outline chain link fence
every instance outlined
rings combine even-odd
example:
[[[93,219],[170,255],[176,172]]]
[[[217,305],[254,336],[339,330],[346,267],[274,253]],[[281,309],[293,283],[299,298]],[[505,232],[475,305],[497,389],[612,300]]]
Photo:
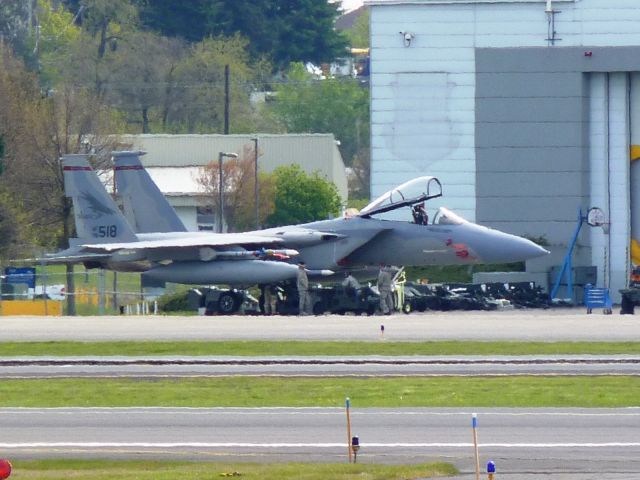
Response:
[[[143,288],[140,273],[120,273],[102,270],[88,270],[76,267],[73,277],[74,290],[69,292],[66,272],[63,266],[39,266],[35,267],[8,267],[0,269],[0,315],[31,314],[62,315],[67,313],[68,298],[73,295],[77,314],[82,315],[138,314],[143,315],[158,313],[157,298],[166,292],[161,288]]]

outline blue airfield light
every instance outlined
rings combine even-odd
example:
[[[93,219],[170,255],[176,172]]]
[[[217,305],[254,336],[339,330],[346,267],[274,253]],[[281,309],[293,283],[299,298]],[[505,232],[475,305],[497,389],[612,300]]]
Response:
[[[487,464],[487,473],[495,473],[496,471],[495,463],[493,461],[489,461]]]

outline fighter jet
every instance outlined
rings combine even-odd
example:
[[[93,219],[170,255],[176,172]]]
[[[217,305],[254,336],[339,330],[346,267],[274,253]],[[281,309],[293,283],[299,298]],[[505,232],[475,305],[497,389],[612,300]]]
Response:
[[[161,276],[172,271],[172,264],[189,268],[186,272],[171,275],[165,280],[180,283],[222,283],[237,284],[274,283],[295,277],[298,266],[281,261],[299,254],[296,250],[284,247],[284,239],[269,235],[219,234],[183,231],[136,234],[89,164],[86,155],[65,155],[62,160],[65,188],[65,194],[72,198],[78,238],[70,240],[71,248],[41,259],[49,263],[82,263],[88,268],[103,268],[118,271],[144,272],[157,270]]]
[[[295,261],[304,261],[310,271],[333,271],[366,269],[383,264],[410,266],[516,262],[547,254],[547,250],[526,239],[468,222],[447,209],[440,207],[430,223],[422,207],[426,202],[442,196],[442,185],[436,177],[425,176],[414,179],[380,196],[359,212],[334,219],[236,234],[230,234],[242,239],[271,239],[283,248],[298,251]],[[143,167],[139,158],[142,152],[114,152],[116,183],[126,209],[132,213],[135,224],[145,232],[162,232],[166,236],[178,235],[193,236],[195,233],[184,233],[184,226]],[[170,263],[154,264],[145,275],[161,280],[183,283],[219,282],[232,283],[221,279],[226,275],[217,263],[201,259],[190,260],[176,257]],[[384,219],[385,215],[400,213],[407,215],[405,219]],[[246,284],[257,283],[249,272]]]

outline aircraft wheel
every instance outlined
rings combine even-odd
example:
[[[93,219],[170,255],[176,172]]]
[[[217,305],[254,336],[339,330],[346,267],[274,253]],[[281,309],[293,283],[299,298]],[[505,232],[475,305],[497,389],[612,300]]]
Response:
[[[404,304],[402,309],[403,313],[407,314],[411,313],[412,309],[412,307],[411,303],[408,302],[404,303]]]
[[[218,303],[218,311],[223,314],[232,314],[237,310],[238,306],[238,302],[236,297],[232,294],[228,292],[223,292],[220,296]]]

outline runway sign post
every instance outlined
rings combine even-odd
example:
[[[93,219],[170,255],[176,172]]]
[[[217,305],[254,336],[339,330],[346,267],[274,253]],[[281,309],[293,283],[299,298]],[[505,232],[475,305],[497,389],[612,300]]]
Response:
[[[352,456],[351,439],[352,441],[351,435],[350,412],[350,399],[348,396],[345,401],[346,407],[347,432],[347,441],[348,457],[349,463],[352,463]]]
[[[480,466],[479,453],[477,435],[477,414],[473,412],[472,417],[473,441],[474,445],[474,449],[476,468],[476,480],[480,480]]]
[[[0,480],[2,480],[7,479],[10,475],[12,470],[12,466],[10,462],[8,460],[4,459],[0,459]]]
[[[353,436],[351,439],[351,446],[353,453],[353,463],[357,463],[357,454],[360,448],[359,440],[359,436]]]
[[[495,464],[493,461],[489,461],[487,464],[487,468],[488,480],[494,480],[494,476],[496,469]]]

